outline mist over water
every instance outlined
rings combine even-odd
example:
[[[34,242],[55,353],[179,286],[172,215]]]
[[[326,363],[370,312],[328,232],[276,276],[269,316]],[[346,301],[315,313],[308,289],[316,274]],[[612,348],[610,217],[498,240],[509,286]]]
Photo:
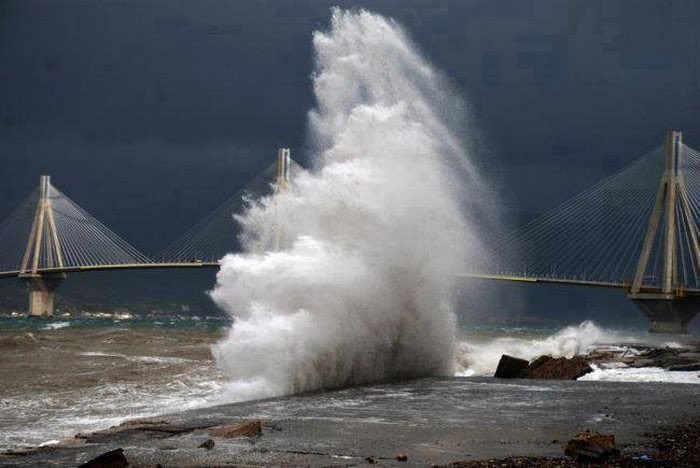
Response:
[[[309,113],[309,133],[315,168],[295,178],[286,192],[253,202],[242,216],[244,253],[225,256],[211,297],[235,319],[227,336],[213,348],[215,360],[229,378],[227,400],[238,400],[399,379],[454,374],[455,365],[454,275],[464,271],[465,259],[479,246],[467,202],[478,202],[482,183],[455,131],[463,121],[461,102],[438,72],[422,57],[400,26],[391,20],[370,12],[333,9],[330,30],[313,34],[316,62],[312,81],[317,105]],[[283,239],[281,250],[272,249],[276,235]]]

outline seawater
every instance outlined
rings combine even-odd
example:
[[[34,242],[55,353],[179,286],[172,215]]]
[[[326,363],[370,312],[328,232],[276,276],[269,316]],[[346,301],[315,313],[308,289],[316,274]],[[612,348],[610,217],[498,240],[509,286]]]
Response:
[[[216,366],[210,348],[223,337],[230,326],[227,320],[217,317],[195,319],[184,317],[119,320],[60,318],[54,320],[0,319],[0,428],[0,448],[35,445],[73,436],[77,433],[103,429],[129,419],[215,406],[228,401],[227,376]],[[545,353],[568,356],[587,352],[593,348],[616,346],[635,352],[635,345],[648,344],[678,346],[693,337],[667,338],[650,336],[639,330],[613,330],[601,328],[589,321],[569,326],[469,327],[460,332],[454,360],[455,379],[479,379],[492,374],[502,353],[509,353],[529,358]],[[582,380],[636,382],[700,383],[700,372],[670,372],[659,369],[623,369],[598,369]],[[400,388],[411,388],[411,382],[403,382]],[[250,400],[265,396],[250,394]]]
[[[220,318],[163,317],[116,320],[85,318],[58,318],[54,320],[31,320],[24,318],[0,319],[0,428],[0,447],[5,448],[24,445],[31,445],[72,436],[78,432],[102,429],[129,419],[210,405],[216,402],[223,381],[211,358],[210,345],[222,336],[228,321]]]

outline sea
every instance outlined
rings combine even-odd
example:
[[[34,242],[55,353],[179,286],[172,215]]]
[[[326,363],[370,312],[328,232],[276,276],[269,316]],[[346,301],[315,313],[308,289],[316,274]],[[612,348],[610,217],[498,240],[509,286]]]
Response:
[[[175,315],[155,318],[59,317],[49,320],[33,320],[22,317],[0,317],[0,450],[54,443],[77,434],[108,428],[129,419],[173,413],[232,402],[225,375],[212,356],[212,345],[224,339],[231,325],[230,320],[219,316],[203,317]],[[454,374],[449,378],[467,382],[471,380],[481,382],[493,373],[500,357],[504,353],[530,358],[545,354],[568,356],[585,353],[596,348],[616,349],[635,354],[644,345],[679,347],[688,342],[697,342],[697,336],[669,337],[649,335],[641,329],[611,330],[588,321],[568,326],[502,326],[464,327],[458,339]],[[598,368],[581,379],[616,382],[657,382],[667,385],[700,384],[700,371],[676,372],[655,368],[628,368],[614,366],[610,368]],[[411,382],[401,382],[401,388],[411,387]]]

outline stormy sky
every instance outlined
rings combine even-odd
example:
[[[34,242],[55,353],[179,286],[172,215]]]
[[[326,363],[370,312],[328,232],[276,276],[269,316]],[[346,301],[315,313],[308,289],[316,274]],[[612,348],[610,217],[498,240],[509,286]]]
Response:
[[[291,146],[294,159],[306,160],[306,113],[314,103],[309,81],[312,65],[311,33],[327,26],[332,5],[363,7],[391,16],[402,23],[423,52],[465,96],[470,114],[483,139],[480,158],[511,219],[522,222],[576,193],[661,143],[665,128],[684,130],[687,144],[700,147],[700,2],[689,0],[466,0],[454,1],[404,0],[353,2],[311,0],[247,1],[52,1],[0,0],[0,219],[4,219],[35,186],[41,173],[51,174],[54,184],[107,225],[144,251],[156,251],[184,231],[273,160],[278,145]]]

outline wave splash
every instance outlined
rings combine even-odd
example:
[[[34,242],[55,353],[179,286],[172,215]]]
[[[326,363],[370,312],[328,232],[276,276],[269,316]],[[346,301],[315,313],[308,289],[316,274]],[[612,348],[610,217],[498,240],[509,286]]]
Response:
[[[238,218],[243,228],[244,253],[225,256],[211,297],[235,319],[227,336],[212,349],[218,365],[228,375],[227,401],[276,396],[295,392],[454,373],[455,358],[455,322],[452,297],[455,275],[463,269],[468,254],[479,243],[465,212],[463,187],[468,187],[470,203],[477,204],[482,183],[454,131],[464,119],[461,102],[436,70],[421,56],[397,22],[369,12],[333,10],[330,30],[313,34],[316,63],[312,81],[317,105],[308,115],[315,169],[297,177],[284,193],[252,202],[245,213]],[[281,250],[269,249],[272,232],[284,238]]]
[[[458,375],[480,375],[493,374],[502,355],[506,354],[525,359],[531,360],[542,355],[550,355],[554,357],[565,357],[570,358],[576,355],[586,354],[593,346],[605,343],[612,343],[618,340],[617,335],[610,331],[602,329],[590,321],[585,321],[575,326],[569,326],[550,336],[542,338],[526,338],[505,337],[482,343],[466,342],[460,342],[458,356]]]

